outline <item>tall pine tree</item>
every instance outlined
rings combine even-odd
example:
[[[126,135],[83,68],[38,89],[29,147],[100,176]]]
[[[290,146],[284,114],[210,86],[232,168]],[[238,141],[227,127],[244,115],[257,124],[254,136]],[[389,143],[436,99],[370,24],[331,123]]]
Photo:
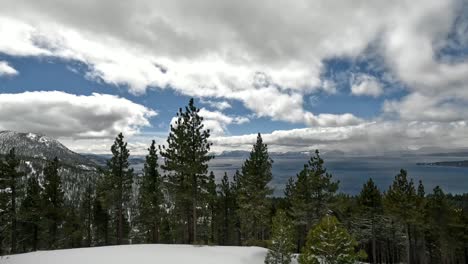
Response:
[[[361,209],[361,215],[370,221],[370,234],[372,257],[372,263],[377,263],[377,226],[379,222],[380,217],[383,212],[382,196],[380,191],[375,184],[371,177],[364,186],[360,193],[358,197],[358,203]]]
[[[238,201],[240,222],[244,243],[250,243],[256,241],[261,241],[266,239],[265,235],[269,217],[270,209],[270,203],[268,197],[274,192],[268,185],[272,178],[272,174],[271,170],[273,162],[269,156],[267,145],[263,142],[260,132],[255,143],[248,159],[244,162],[239,179],[239,183],[237,197]]]
[[[408,180],[406,171],[402,169],[398,175],[396,175],[392,184],[387,191],[384,201],[385,207],[392,216],[404,226],[406,234],[406,252],[407,264],[412,263],[411,260],[411,225],[414,224],[414,218],[416,210],[417,194],[412,180]]]
[[[40,231],[42,215],[41,193],[42,191],[38,179],[36,175],[31,175],[27,181],[26,188],[26,194],[21,204],[20,211],[20,216],[23,223],[22,234],[23,248],[27,250],[31,250],[35,251],[38,250],[40,237]]]
[[[142,180],[140,188],[138,204],[139,204],[139,219],[142,231],[145,235],[147,242],[154,243],[159,243],[160,237],[162,214],[162,207],[164,202],[164,198],[162,190],[163,184],[161,176],[158,170],[159,169],[157,152],[154,139],[148,151],[148,154],[145,161]]]
[[[207,162],[214,157],[209,154],[211,143],[207,142],[210,135],[209,130],[204,130],[203,119],[199,114],[200,109],[196,107],[192,98],[185,110],[179,109],[174,125],[171,125],[170,133],[167,140],[167,146],[160,147],[160,154],[164,159],[164,163],[161,167],[166,171],[170,190],[173,195],[173,200],[177,214],[185,220],[186,230],[186,235],[184,241],[187,243],[194,243],[198,241],[197,233],[198,213],[199,208],[203,208],[203,199],[202,194],[206,187],[208,166]]]
[[[64,199],[64,193],[61,179],[59,175],[59,161],[56,156],[51,162],[50,160],[44,169],[44,189],[42,199],[44,207],[43,211],[44,213],[44,218],[47,228],[47,241],[49,249],[55,249],[59,247],[59,243],[58,243],[60,228],[65,218]]]
[[[3,161],[1,166],[2,170],[0,177],[0,181],[4,184],[7,195],[8,195],[7,202],[9,208],[5,208],[9,225],[10,235],[10,253],[13,254],[17,252],[18,220],[18,212],[17,203],[18,199],[21,195],[21,189],[20,181],[23,174],[18,171],[18,167],[20,163],[19,159],[17,159],[15,152],[15,148],[11,148]]]
[[[131,154],[127,148],[127,144],[124,140],[124,135],[120,132],[111,148],[112,157],[108,162],[108,166],[109,172],[108,177],[108,184],[110,184],[110,197],[114,211],[114,217],[116,232],[116,244],[122,244],[126,238],[126,227],[128,227],[127,216],[127,203],[130,199],[132,194],[133,170],[129,165],[128,159]]]
[[[297,231],[297,251],[304,245],[307,231],[324,216],[328,213],[335,194],[338,188],[339,182],[332,180],[332,175],[328,173],[324,165],[324,161],[319,154],[319,150],[315,150],[315,156],[311,157],[307,164],[305,164],[303,168],[296,177],[296,180],[290,179],[287,185],[285,194],[290,206],[290,213],[296,225]]]

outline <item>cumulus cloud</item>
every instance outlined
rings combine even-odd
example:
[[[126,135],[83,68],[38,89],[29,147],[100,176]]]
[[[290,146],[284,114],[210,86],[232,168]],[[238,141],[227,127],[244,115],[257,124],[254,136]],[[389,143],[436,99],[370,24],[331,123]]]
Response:
[[[9,62],[4,61],[0,61],[0,77],[3,76],[13,76],[18,74],[17,70],[12,67],[7,63]]]
[[[205,100],[201,100],[202,105],[203,104],[206,104],[218,110],[222,111],[224,110],[232,107],[230,103],[226,101],[219,101]]]
[[[238,125],[250,122],[250,120],[248,117],[238,116],[230,116],[223,113],[219,111],[211,111],[205,108],[200,108],[199,115],[203,117],[203,121],[204,129],[209,129],[212,136],[218,136],[225,135],[228,131],[227,126],[233,124],[238,124]],[[171,124],[174,125],[177,118],[175,117],[171,119]]]
[[[359,75],[354,77],[352,81],[351,88],[351,93],[354,95],[360,96],[364,95],[376,97],[380,96],[383,92],[383,88],[379,81],[374,77],[366,74],[361,74]]]
[[[82,138],[111,138],[121,132],[127,135],[137,134],[141,128],[150,125],[149,118],[157,115],[155,111],[144,106],[132,102],[124,98],[112,95],[94,93],[88,96],[71,94],[57,91],[37,91],[12,94],[0,94],[0,129],[30,132],[39,132],[53,137],[77,139]]]
[[[316,149],[320,149],[325,151],[338,150],[350,153],[363,154],[374,154],[378,155],[393,151],[416,150],[428,147],[437,147],[445,149],[454,149],[468,145],[468,123],[464,121],[444,123],[438,122],[415,122],[375,121],[352,126],[336,127],[322,127],[285,130],[277,130],[270,133],[262,134],[263,139],[269,146],[269,150],[277,152],[302,151],[312,151]],[[250,135],[216,137],[212,139],[214,151],[219,152],[227,150],[249,150],[255,141],[256,134],[248,134]]]
[[[376,138],[383,133],[368,121],[347,113],[314,113],[304,108],[304,99],[321,92],[332,94],[340,92],[334,83],[324,75],[324,61],[333,58],[355,59],[367,52],[369,46],[373,46],[390,74],[406,91],[402,99],[388,100],[383,105],[384,118],[392,115],[391,123],[379,123],[392,129],[396,135],[408,137],[408,144],[423,144],[412,137],[416,124],[444,134],[443,124],[455,131],[462,131],[468,110],[468,62],[466,56],[458,58],[444,54],[444,49],[466,50],[466,2],[461,0],[370,1],[290,1],[286,4],[277,3],[273,5],[268,0],[252,1],[159,1],[141,0],[117,4],[112,0],[94,1],[32,1],[22,0],[0,4],[0,52],[14,56],[46,56],[79,61],[87,65],[87,77],[117,85],[125,85],[133,94],[142,94],[151,88],[172,89],[182,94],[218,101],[238,100],[258,117],[309,125],[311,129],[330,131],[362,131],[362,137],[381,142],[386,137]],[[350,88],[353,95],[383,96],[383,86],[378,77],[366,72],[355,79]],[[229,123],[225,117],[212,115],[212,127],[221,134]],[[316,136],[316,130],[303,130]],[[223,106],[213,107],[221,111]]]

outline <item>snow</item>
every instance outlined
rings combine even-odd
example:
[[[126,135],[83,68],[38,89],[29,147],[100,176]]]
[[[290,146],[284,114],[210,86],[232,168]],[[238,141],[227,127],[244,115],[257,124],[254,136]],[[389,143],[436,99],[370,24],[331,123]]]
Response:
[[[28,138],[32,140],[35,140],[37,136],[38,135],[31,133],[29,133],[25,136]]]
[[[40,251],[22,254],[0,257],[0,263],[9,264],[99,264],[105,263],[120,264],[152,264],[156,263],[167,264],[231,264],[263,264],[268,249],[257,247],[209,246],[175,245],[153,244],[147,244],[143,245],[132,245],[71,249],[48,251]]]

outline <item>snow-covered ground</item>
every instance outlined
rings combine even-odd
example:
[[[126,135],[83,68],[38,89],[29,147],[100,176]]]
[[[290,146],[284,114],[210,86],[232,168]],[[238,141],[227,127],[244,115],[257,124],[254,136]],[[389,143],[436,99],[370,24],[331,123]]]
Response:
[[[0,257],[0,264],[104,264],[108,263],[117,264],[196,264],[263,264],[267,249],[258,247],[239,247],[217,246],[166,245],[159,244],[155,245],[136,245],[114,246],[47,251],[43,251]]]

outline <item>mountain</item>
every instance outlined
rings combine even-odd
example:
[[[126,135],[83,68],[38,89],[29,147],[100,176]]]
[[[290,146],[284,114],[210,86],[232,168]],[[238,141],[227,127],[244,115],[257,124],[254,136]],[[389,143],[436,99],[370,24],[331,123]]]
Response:
[[[462,161],[443,161],[439,162],[421,163],[417,163],[417,165],[428,166],[437,166],[456,167],[468,167],[468,160],[464,160]]]
[[[17,155],[21,157],[26,157],[32,159],[52,160],[54,157],[58,157],[62,163],[73,166],[80,166],[84,169],[87,168],[91,169],[97,165],[87,158],[70,150],[58,141],[52,138],[43,135],[31,133],[25,133],[10,131],[0,131],[0,154],[4,154],[8,153],[10,149],[14,147]]]
[[[99,171],[99,165],[85,157],[68,149],[58,141],[52,138],[43,135],[31,133],[25,133],[10,131],[0,131],[0,156],[8,153],[10,149],[14,147],[17,155],[21,161],[19,169],[26,177],[21,178],[23,181],[32,176],[37,176],[41,183],[43,180],[43,172],[48,160],[58,157],[60,164],[59,174],[61,178],[65,192],[68,201],[74,204],[78,204],[81,195],[90,182],[94,181],[101,175]]]

